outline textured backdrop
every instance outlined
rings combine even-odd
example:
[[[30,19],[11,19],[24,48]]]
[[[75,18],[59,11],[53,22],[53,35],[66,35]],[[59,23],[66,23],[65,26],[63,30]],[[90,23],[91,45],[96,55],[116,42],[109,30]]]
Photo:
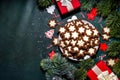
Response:
[[[49,28],[47,24],[50,19],[54,17],[52,16],[54,15],[48,14],[46,10],[39,10],[37,5],[36,0],[1,0],[0,3],[0,80],[45,80],[44,73],[40,68],[39,66],[40,60],[47,57],[49,52],[54,49],[57,53],[57,50],[59,53],[59,49],[57,47],[47,48],[50,44],[51,46],[51,40],[47,38],[46,38],[44,33],[49,30]],[[101,33],[101,29],[100,24],[104,25],[104,21],[99,24],[97,23],[99,19],[99,17],[96,17],[94,21],[89,21],[96,26],[99,30]],[[66,22],[67,19],[71,17],[71,16],[68,17],[63,19],[59,17],[59,18],[55,19],[59,22]],[[79,12],[75,14],[78,18],[83,19]],[[55,29],[55,33],[54,36],[56,36],[58,27]],[[56,14],[58,14],[57,8],[55,11]],[[99,53],[104,53],[99,51]],[[83,18],[86,19],[88,18]]]

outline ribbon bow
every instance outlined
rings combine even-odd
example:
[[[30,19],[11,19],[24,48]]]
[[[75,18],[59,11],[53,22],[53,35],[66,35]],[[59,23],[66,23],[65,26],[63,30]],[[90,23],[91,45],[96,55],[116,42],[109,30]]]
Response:
[[[68,11],[72,11],[74,9],[71,3],[72,0],[57,0],[55,1],[60,1],[62,4],[62,6],[66,6],[68,10]]]
[[[113,73],[109,74],[109,72],[107,71],[106,71],[102,72],[102,73],[98,75],[98,80],[118,80],[117,76]]]

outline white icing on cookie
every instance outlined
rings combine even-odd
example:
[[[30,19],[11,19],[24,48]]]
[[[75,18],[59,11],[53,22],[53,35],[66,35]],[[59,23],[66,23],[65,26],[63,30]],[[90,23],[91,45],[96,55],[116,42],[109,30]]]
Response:
[[[55,27],[57,23],[56,24],[56,20],[52,19],[54,20],[50,20],[49,23],[48,23],[51,28],[54,28]]]
[[[58,45],[59,43],[59,42],[58,38],[53,38],[53,43],[54,45]]]
[[[74,40],[72,39],[70,43],[73,47],[74,45],[75,47],[77,40]]]
[[[64,38],[69,39],[70,39],[71,36],[69,32],[67,32],[64,34]]]
[[[70,53],[72,48],[71,46],[68,46],[67,49]]]
[[[64,27],[60,27],[59,32],[61,33],[65,33],[66,29]]]
[[[92,31],[89,29],[87,29],[86,32],[87,35],[90,36],[92,35]]]
[[[74,23],[72,22],[68,22],[66,25],[67,28],[71,27],[70,26],[70,25],[74,25]]]
[[[81,27],[79,27],[78,30],[79,33],[81,34],[85,32],[85,28]]]
[[[69,56],[69,54],[67,50],[64,50],[64,54],[67,56]]]
[[[89,42],[89,37],[85,35],[83,36],[83,40],[87,42],[88,40]]]
[[[97,29],[94,29],[93,32],[93,36],[98,36],[99,33]]]
[[[97,39],[95,39],[94,44],[97,44],[95,45],[99,44],[99,40]]]
[[[80,47],[84,46],[85,43],[82,39],[77,41],[77,45]]]
[[[79,50],[78,56],[83,55],[84,55],[85,51],[81,49],[82,50]]]
[[[75,31],[75,29],[76,29],[74,25],[70,25],[68,29],[70,30],[68,31],[72,31],[70,32]]]
[[[74,48],[73,46],[73,51],[76,52],[80,51],[79,50],[79,48],[75,46]]]
[[[72,33],[71,38],[75,39],[78,38],[79,34],[79,33],[75,31],[73,32]]]
[[[103,32],[109,34],[110,32],[110,28],[106,27],[104,27],[103,30]]]
[[[65,40],[65,42],[68,46],[70,43],[70,41],[69,40]]]
[[[114,59],[110,59],[107,61],[109,66],[113,66],[115,64],[115,60]]]
[[[109,35],[105,34],[102,35],[103,39],[103,40],[107,40],[111,37]]]
[[[76,26],[80,26],[84,24],[80,21],[76,21]]]
[[[89,27],[92,27],[87,24],[86,24],[83,26],[87,29],[91,28]]]
[[[95,54],[95,49],[93,48],[89,48],[88,51],[89,54],[91,55]]]
[[[60,41],[60,46],[64,48],[66,46],[64,42],[65,41]]]

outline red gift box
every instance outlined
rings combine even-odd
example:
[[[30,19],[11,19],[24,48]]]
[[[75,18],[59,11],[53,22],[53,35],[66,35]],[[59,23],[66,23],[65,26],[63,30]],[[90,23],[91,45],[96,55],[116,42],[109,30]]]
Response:
[[[98,77],[100,75],[102,75],[100,74],[107,71],[109,75],[112,74],[116,79],[114,80],[118,80],[117,76],[115,75],[114,74],[110,69],[103,61],[99,61],[94,67],[87,72],[87,76],[91,79],[89,80],[99,80]],[[102,79],[101,78],[101,80],[102,80]],[[105,80],[106,80],[106,79],[105,78]],[[113,80],[113,79],[112,78],[112,80]]]
[[[55,0],[57,1],[57,5],[60,11],[60,12],[62,15],[67,14],[67,13],[79,8],[81,4],[80,4],[79,0]],[[63,2],[62,3],[62,1],[63,1]]]

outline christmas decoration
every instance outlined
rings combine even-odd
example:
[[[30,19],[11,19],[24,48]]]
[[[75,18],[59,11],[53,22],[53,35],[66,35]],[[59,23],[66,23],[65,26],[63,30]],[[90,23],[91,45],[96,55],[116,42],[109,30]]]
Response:
[[[46,37],[50,39],[52,39],[54,33],[54,29],[52,29],[46,32],[45,33]]]
[[[108,47],[109,46],[105,43],[100,43],[100,48],[99,49],[105,52],[106,52],[106,51]]]
[[[53,49],[48,55],[49,55],[50,59],[52,59],[55,55],[55,53]]]
[[[120,60],[118,60],[118,62],[113,66],[113,70],[115,74],[117,74],[118,77],[120,77]]]
[[[92,80],[118,80],[117,76],[109,69],[111,68],[107,68],[109,67],[102,61],[99,61],[94,67],[87,72],[87,76]]]
[[[56,75],[59,79],[68,80],[73,80],[74,78],[74,73],[76,69],[73,65],[72,65],[64,58],[59,54],[57,52],[56,55],[51,59],[48,58],[46,59],[41,60],[40,65],[42,69],[46,72],[46,78],[47,80],[51,80],[55,78]]]
[[[80,4],[79,0],[56,0],[58,8],[59,8],[60,12],[62,15],[67,14],[67,13],[79,8],[81,4]]]
[[[46,9],[49,14],[53,14],[55,10],[55,5],[52,5],[47,8]]]
[[[120,52],[120,42],[116,41],[112,41],[114,42],[111,42],[109,48],[107,50],[108,55],[107,53],[108,57],[113,58],[115,58],[119,56]]]
[[[45,8],[46,7],[47,7],[52,4],[52,1],[50,0],[38,0],[38,3],[39,7]]]
[[[87,12],[88,20],[94,20],[95,16],[96,18],[97,12],[96,13],[97,9],[96,8],[92,8],[90,12],[88,14]]]
[[[94,20],[95,17],[96,16],[91,13],[87,13],[88,20]]]

